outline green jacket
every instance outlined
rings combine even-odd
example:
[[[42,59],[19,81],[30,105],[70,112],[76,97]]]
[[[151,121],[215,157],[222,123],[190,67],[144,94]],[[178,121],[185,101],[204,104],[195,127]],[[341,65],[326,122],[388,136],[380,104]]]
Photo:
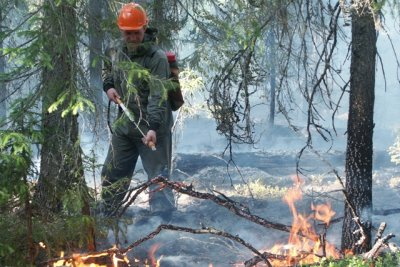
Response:
[[[167,88],[172,81],[168,81],[170,74],[169,64],[165,53],[157,46],[153,42],[154,36],[146,32],[144,41],[135,52],[129,53],[125,43],[121,40],[116,43],[106,50],[106,57],[103,68],[103,90],[106,91],[111,88],[115,88],[128,108],[134,115],[136,122],[145,128],[159,132],[163,132],[170,131],[172,124],[172,113],[167,96]],[[144,69],[148,70],[151,76],[150,80],[143,77],[139,72]],[[138,65],[132,64],[137,63]]]

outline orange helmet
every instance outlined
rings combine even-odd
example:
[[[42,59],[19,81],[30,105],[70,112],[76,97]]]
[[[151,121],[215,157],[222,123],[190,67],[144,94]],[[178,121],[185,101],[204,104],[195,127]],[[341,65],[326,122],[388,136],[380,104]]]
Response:
[[[148,20],[147,15],[145,11],[139,4],[133,3],[129,3],[124,5],[121,9],[119,13],[118,19],[118,23],[117,23],[120,30],[138,30],[140,29],[144,26],[148,24]]]

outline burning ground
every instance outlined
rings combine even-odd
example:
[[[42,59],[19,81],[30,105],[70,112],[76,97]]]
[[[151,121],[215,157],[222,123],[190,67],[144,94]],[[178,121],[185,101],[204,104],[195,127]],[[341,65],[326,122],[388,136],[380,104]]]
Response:
[[[120,246],[124,248],[150,234],[161,224],[173,225],[177,227],[218,231],[240,238],[261,252],[267,251],[279,254],[288,254],[291,250],[298,251],[288,258],[289,263],[271,262],[275,266],[289,266],[300,257],[304,258],[315,246],[311,261],[318,261],[323,253],[339,253],[322,251],[317,242],[319,236],[326,234],[327,242],[324,247],[340,247],[341,216],[343,216],[343,197],[340,191],[340,184],[332,172],[332,166],[343,176],[344,154],[332,152],[324,156],[333,166],[324,165],[316,155],[304,155],[302,159],[302,167],[304,171],[303,182],[297,185],[292,179],[296,176],[295,163],[296,159],[294,154],[281,152],[271,154],[259,153],[246,153],[236,154],[234,158],[238,169],[231,163],[228,169],[226,159],[202,154],[178,155],[176,159],[176,170],[173,176],[177,181],[181,181],[197,192],[210,193],[227,200],[239,203],[252,214],[266,219],[271,222],[289,226],[305,217],[311,233],[307,233],[303,244],[296,248],[294,237],[287,232],[265,227],[237,215],[228,209],[211,201],[194,198],[186,194],[178,194],[178,210],[169,221],[164,221],[158,217],[151,217],[146,214],[148,194],[143,193],[125,213],[122,217],[121,230],[118,239]],[[234,239],[212,234],[189,233],[176,229],[174,230],[163,230],[152,238],[139,244],[128,251],[127,255],[131,262],[138,260],[143,263],[147,259],[153,259],[154,265],[167,266],[244,266],[244,262],[256,256],[250,249]],[[382,215],[384,210],[395,209],[399,198],[399,174],[385,152],[376,152],[374,183],[374,208],[375,212],[373,224],[377,229],[381,221],[388,222],[387,232],[399,233],[400,228],[397,222],[398,214]],[[332,215],[332,221],[329,225],[315,219],[316,207],[321,204],[327,204],[332,207],[332,211],[321,211],[320,214]],[[106,249],[116,242],[114,232],[109,230],[108,240],[99,240],[99,249]],[[291,206],[284,202],[282,197],[298,186],[296,201]],[[137,174],[133,186],[145,182],[144,175]],[[306,229],[299,230],[304,234]]]

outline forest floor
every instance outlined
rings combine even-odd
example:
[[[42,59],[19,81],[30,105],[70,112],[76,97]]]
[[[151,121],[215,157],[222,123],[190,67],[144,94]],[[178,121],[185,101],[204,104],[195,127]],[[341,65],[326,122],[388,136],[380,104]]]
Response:
[[[252,214],[265,218],[269,221],[288,225],[292,224],[293,216],[291,210],[282,198],[286,191],[293,186],[293,177],[296,177],[296,153],[236,153],[233,158],[237,168],[231,163],[227,169],[227,159],[207,154],[178,154],[175,160],[175,171],[172,176],[174,180],[192,184],[195,191],[212,193],[219,192],[231,199],[247,206]],[[289,237],[288,233],[261,226],[238,216],[227,209],[207,200],[195,199],[186,195],[177,196],[178,210],[168,222],[158,217],[150,217],[145,224],[141,223],[144,212],[148,207],[147,195],[143,194],[128,211],[125,217],[126,221],[120,224],[123,231],[119,238],[120,246],[125,247],[154,231],[161,224],[169,224],[198,229],[210,227],[238,236],[259,250],[269,249],[275,244],[286,244]],[[241,244],[223,237],[212,235],[201,235],[165,230],[152,239],[144,242],[127,253],[130,260],[149,258],[149,251],[154,251],[154,258],[160,260],[160,267],[176,266],[207,267],[244,266],[243,262],[252,258],[254,254]],[[330,203],[335,213],[334,219],[343,217],[343,198],[339,181],[332,172],[333,166],[343,178],[345,160],[343,152],[331,152],[322,155],[332,166],[325,165],[317,156],[310,154],[303,155],[300,165],[304,173],[302,186],[303,198],[295,203],[298,212],[307,215],[312,213],[311,204]],[[374,210],[383,210],[397,208],[400,201],[400,173],[385,151],[374,153],[374,185],[373,190]],[[373,226],[378,227],[381,222],[388,222],[386,233],[400,234],[399,213],[385,216],[373,215]],[[340,249],[340,236],[342,221],[330,225],[327,231],[327,241]],[[146,180],[143,174],[135,174],[134,184],[138,184]],[[114,234],[110,229],[108,236],[109,244],[115,243]],[[321,233],[324,229],[316,223],[313,222],[317,233]],[[252,198],[247,189],[252,188]],[[398,244],[400,239],[391,240]]]

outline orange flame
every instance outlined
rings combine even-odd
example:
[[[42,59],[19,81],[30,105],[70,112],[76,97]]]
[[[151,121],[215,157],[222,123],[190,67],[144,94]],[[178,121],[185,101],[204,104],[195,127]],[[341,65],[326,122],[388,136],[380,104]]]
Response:
[[[151,267],[160,267],[160,259],[157,260],[155,256],[155,252],[161,247],[161,244],[157,243],[150,248],[150,249],[148,253],[148,257],[150,261]]]
[[[335,214],[332,210],[330,204],[313,205],[311,207],[315,214],[307,216],[299,214],[294,203],[302,198],[301,186],[302,182],[298,176],[294,177],[295,183],[293,187],[287,191],[287,194],[282,198],[288,205],[293,215],[293,221],[288,243],[284,245],[280,244],[275,245],[268,251],[275,254],[287,256],[286,261],[285,262],[274,260],[271,262],[273,266],[286,266],[296,264],[307,264],[319,262],[322,256],[338,258],[340,257],[334,246],[327,242],[321,244],[320,236],[316,233],[311,222],[312,219],[321,221],[328,226],[330,221]]]
[[[352,249],[345,249],[344,251],[344,255],[349,256],[354,255],[354,253]]]
[[[125,265],[130,266],[130,261],[124,253],[123,255],[112,252],[108,252],[88,254],[74,254],[70,257],[63,259],[57,261],[53,263],[52,267],[60,266],[73,267],[116,267],[120,266],[120,263],[125,263]],[[139,266],[152,267],[160,267],[161,258],[157,260],[155,257],[155,253],[161,245],[159,244],[154,244],[150,249],[148,253],[148,258]],[[64,258],[64,253],[63,250],[60,254],[60,258]],[[140,263],[140,260],[134,259],[134,263]],[[115,246],[112,248],[116,248]]]
[[[320,204],[316,206],[313,205],[313,203],[311,209],[315,211],[315,219],[324,222],[328,227],[331,220],[334,216],[336,214],[331,208],[331,204],[329,203],[325,204]]]
[[[123,258],[118,257],[118,255],[114,253],[110,254],[106,252],[102,253],[85,255],[79,254],[73,254],[71,258],[67,259],[58,260],[58,261],[53,263],[53,267],[59,266],[78,267],[110,267],[110,264],[106,263],[102,264],[97,263],[93,263],[93,261],[96,261],[96,258],[106,257],[110,257],[112,262],[112,267],[116,267],[119,266],[119,263],[122,262],[129,264],[129,261],[125,254],[124,256],[123,254]],[[63,258],[64,256],[64,252],[60,252],[60,257]],[[101,260],[104,261],[104,259]]]

